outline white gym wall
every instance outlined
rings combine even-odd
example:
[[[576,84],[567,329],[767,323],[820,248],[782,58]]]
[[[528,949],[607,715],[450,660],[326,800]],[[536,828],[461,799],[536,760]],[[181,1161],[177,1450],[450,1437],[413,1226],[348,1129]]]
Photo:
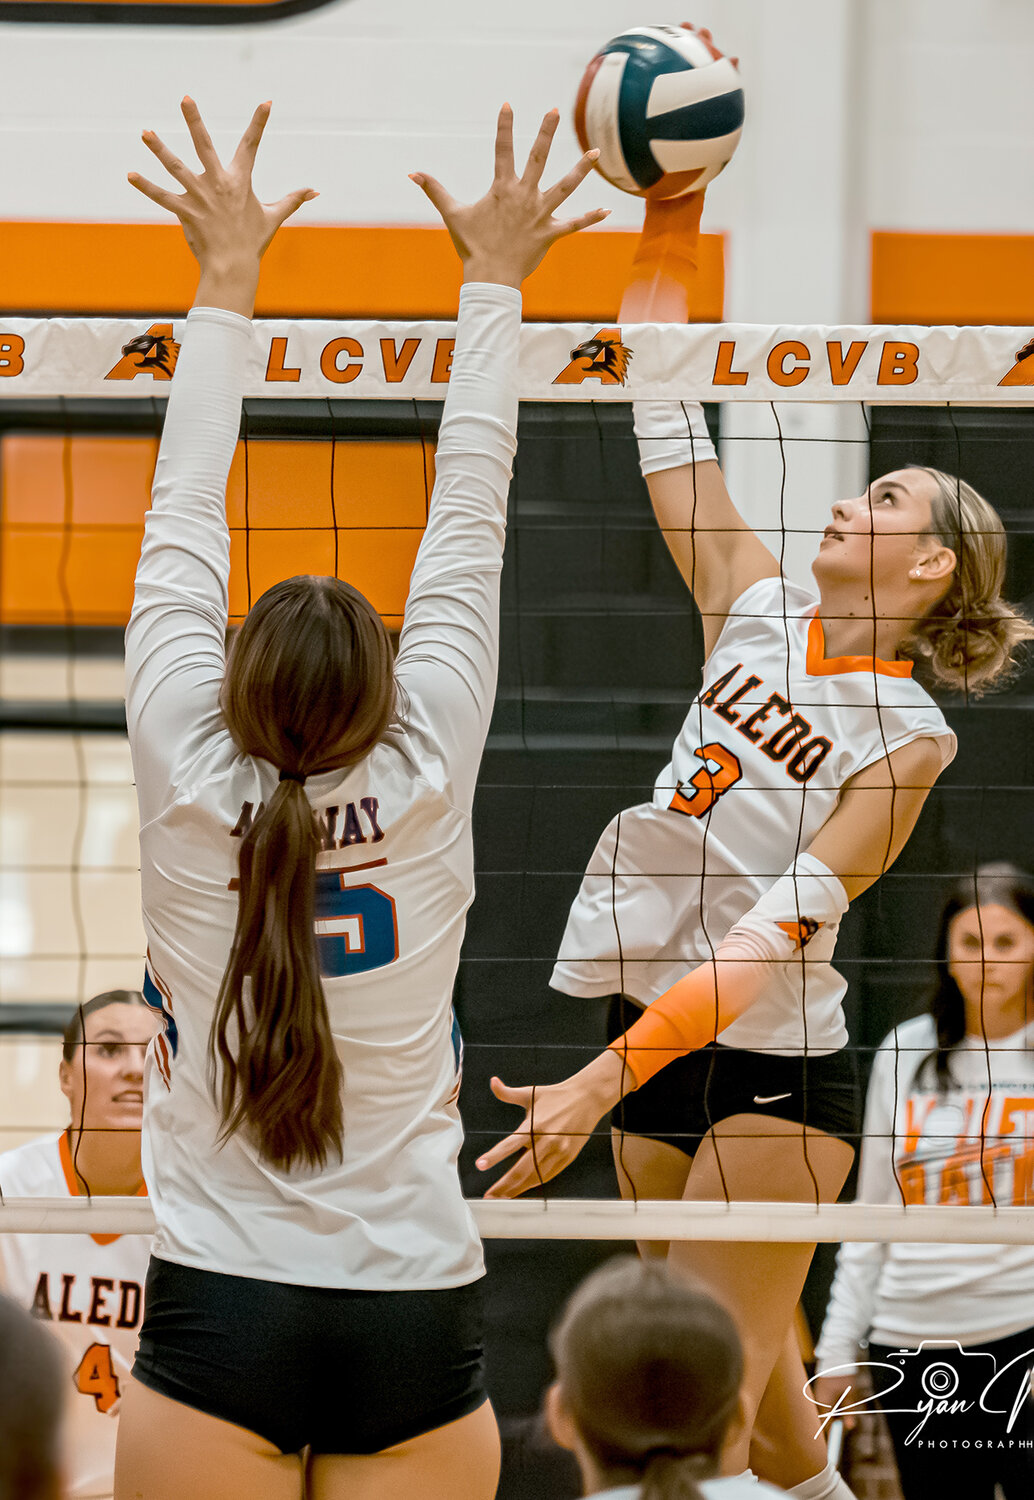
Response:
[[[422,222],[429,217],[406,172],[424,166],[470,192],[484,180],[485,140],[498,101],[509,95],[526,141],[540,112],[554,102],[566,112],[561,144],[574,149],[567,112],[583,65],[599,43],[639,20],[709,24],[723,47],[742,56],[750,122],[736,170],[711,190],[710,226],[749,232],[773,277],[772,255],[792,271],[800,246],[773,244],[773,229],[798,213],[836,212],[848,198],[864,223],[878,228],[1034,230],[1034,89],[1034,8],[1025,0],[701,0],[689,6],[658,0],[526,0],[518,7],[485,0],[343,0],[294,20],[245,28],[0,26],[5,91],[0,109],[1,215],[18,218],[140,219],[151,209],[124,184],[125,171],[148,158],[133,138],[147,124],[174,134],[178,95],[191,90],[228,138],[254,101],[272,95],[277,108],[262,171],[271,188],[299,176],[313,179],[323,196],[310,212],[332,222]],[[637,205],[603,184],[582,194],[613,206],[612,224],[634,225]],[[732,299],[765,282],[743,263],[729,289]],[[770,322],[796,315],[775,301],[763,314]]]
[[[0,217],[117,220],[158,216],[125,182],[125,172],[151,161],[136,136],[147,125],[183,143],[175,104],[184,91],[197,96],[221,141],[228,144],[256,101],[272,96],[276,108],[259,178],[270,194],[309,181],[321,191],[309,223],[429,223],[428,207],[406,173],[430,169],[459,194],[477,193],[486,180],[493,113],[503,97],[515,104],[521,146],[528,143],[541,112],[556,102],[564,114],[555,160],[566,162],[575,152],[569,109],[582,68],[600,42],[641,20],[709,24],[723,49],[741,55],[749,119],[735,166],[710,189],[704,227],[728,232],[726,314],[732,321],[861,323],[868,319],[869,229],[1034,231],[1034,7],[1024,0],[706,0],[688,7],[665,0],[526,0],[519,7],[477,0],[343,0],[297,19],[261,26],[221,28],[0,26],[5,85],[0,121],[0,159],[4,164]],[[832,498],[860,488],[864,448],[790,443],[788,494],[793,524],[822,527]],[[743,441],[726,448],[730,483],[754,525],[772,524],[780,470],[772,444]],[[784,434],[792,439],[863,435],[856,415],[788,405],[782,409]],[[611,226],[635,226],[638,204],[593,178],[574,202],[612,207]],[[770,411],[729,406],[725,431],[730,438],[775,432]],[[786,561],[792,574],[805,573],[813,542],[789,536]]]

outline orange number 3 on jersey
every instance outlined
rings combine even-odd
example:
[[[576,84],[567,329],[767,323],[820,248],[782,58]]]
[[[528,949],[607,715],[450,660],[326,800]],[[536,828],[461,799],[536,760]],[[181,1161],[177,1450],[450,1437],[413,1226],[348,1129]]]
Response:
[[[75,1373],[75,1384],[78,1392],[94,1397],[99,1412],[108,1413],[120,1398],[120,1387],[113,1366],[110,1346],[94,1342],[86,1351]]]
[[[742,777],[741,763],[733,753],[716,741],[697,748],[693,753],[705,763],[686,784],[679,782],[669,805],[670,809],[692,817],[700,817],[709,811],[719,797]],[[695,789],[692,795],[685,795],[691,785]]]

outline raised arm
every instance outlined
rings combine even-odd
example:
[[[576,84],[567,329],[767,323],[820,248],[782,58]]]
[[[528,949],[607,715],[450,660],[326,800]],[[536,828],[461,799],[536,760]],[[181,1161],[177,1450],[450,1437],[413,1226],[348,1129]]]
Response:
[[[634,413],[642,467],[655,515],[667,545],[702,614],[706,655],[710,654],[733,602],[754,582],[780,574],[776,558],[743,520],[728,493],[698,402],[635,402]],[[699,234],[704,192],[679,198],[647,203],[644,225],[619,315],[622,325],[640,322],[686,322],[692,309],[698,270]]]
[[[221,164],[195,103],[187,97],[181,106],[201,165],[199,174],[191,170],[151,131],[144,132],[144,142],[184,191],[179,196],[132,172],[129,178],[134,187],[179,218],[201,274],[171,389],[126,638],[127,716],[142,823],[158,815],[173,793],[179,770],[216,727],[228,610],[229,536],[225,513],[225,487],[238,436],[244,375],[252,341],[251,323],[261,258],[280,224],[314,193],[299,189],[271,206],[259,203],[251,188],[252,167],[271,106],[258,107],[230,164]]]
[[[587,174],[597,153],[588,153],[558,183],[542,192],[539,186],[559,117],[555,109],[546,115],[520,178],[514,168],[511,109],[504,105],[497,123],[494,179],[488,193],[474,205],[458,205],[438,181],[422,173],[413,176],[443,218],[463,263],[464,279],[452,367],[436,455],[436,481],[427,524],[412,575],[396,671],[408,698],[407,722],[436,748],[447,793],[458,806],[469,807],[494,702],[498,657],[499,597],[508,489],[516,440],[521,285],[556,240],[604,218],[606,210],[596,210],[566,221],[553,215]]]
[[[854,777],[809,848],[734,927],[717,948],[713,959],[688,973],[652,1004],[619,1039],[572,1077],[552,1086],[511,1088],[494,1079],[491,1085],[498,1098],[526,1109],[522,1126],[478,1160],[484,1171],[521,1151],[518,1161],[485,1195],[511,1198],[558,1174],[575,1158],[604,1114],[672,1061],[712,1041],[761,998],[773,964],[806,960],[806,946],[823,926],[834,931],[849,902],[880,878],[904,847],[944,761],[936,741],[924,737],[908,743]]]

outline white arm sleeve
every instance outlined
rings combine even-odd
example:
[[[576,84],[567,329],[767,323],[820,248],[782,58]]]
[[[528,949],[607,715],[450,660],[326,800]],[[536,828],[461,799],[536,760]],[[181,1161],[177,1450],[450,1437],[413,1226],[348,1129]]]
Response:
[[[838,1251],[836,1271],[820,1336],[816,1345],[817,1370],[852,1363],[857,1357],[858,1345],[866,1338],[872,1325],[886,1249],[883,1243],[843,1243]],[[896,1060],[893,1035],[881,1044],[872,1069],[866,1100],[856,1203],[901,1203],[901,1198],[893,1170]]]
[[[225,512],[226,483],[239,432],[243,379],[253,335],[249,319],[221,309],[195,308],[190,312],[170,394],[135,585],[134,602],[126,637],[127,717],[142,824],[158,816],[174,794],[177,772],[218,725],[218,697],[225,666],[224,646],[228,612],[229,538]]]
[[[644,476],[663,470],[716,460],[717,455],[707,427],[703,407],[698,402],[633,402],[634,431],[638,440],[641,470]]]
[[[446,793],[457,807],[469,809],[494,702],[498,659],[499,597],[508,490],[516,445],[517,391],[521,298],[517,289],[491,284],[466,284],[461,291],[455,350],[436,454],[436,479],[426,527],[412,575],[396,670],[408,700],[407,722],[439,760]]]

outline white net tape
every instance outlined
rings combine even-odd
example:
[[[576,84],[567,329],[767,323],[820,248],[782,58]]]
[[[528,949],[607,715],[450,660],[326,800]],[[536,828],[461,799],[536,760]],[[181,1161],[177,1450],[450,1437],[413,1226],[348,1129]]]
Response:
[[[469,1200],[480,1235],[487,1239],[550,1240],[691,1240],[790,1243],[888,1242],[998,1244],[1028,1244],[1034,1241],[1034,1207],[1018,1208],[904,1206],[867,1204],[735,1203],[555,1199],[550,1201]],[[143,1198],[7,1198],[0,1205],[0,1233],[147,1234],[155,1230],[152,1206]]]
[[[1002,406],[1030,404],[1034,383],[1034,358],[1025,353],[1033,330],[1015,327],[768,326],[754,325],[528,325],[521,334],[519,396],[525,400],[571,401],[687,398],[704,401],[870,402],[879,404],[945,402]],[[442,323],[259,320],[244,396],[386,399],[442,399],[449,377],[455,325]],[[0,397],[149,397],[166,393],[185,325],[181,318],[150,319],[12,319],[0,324]]]

